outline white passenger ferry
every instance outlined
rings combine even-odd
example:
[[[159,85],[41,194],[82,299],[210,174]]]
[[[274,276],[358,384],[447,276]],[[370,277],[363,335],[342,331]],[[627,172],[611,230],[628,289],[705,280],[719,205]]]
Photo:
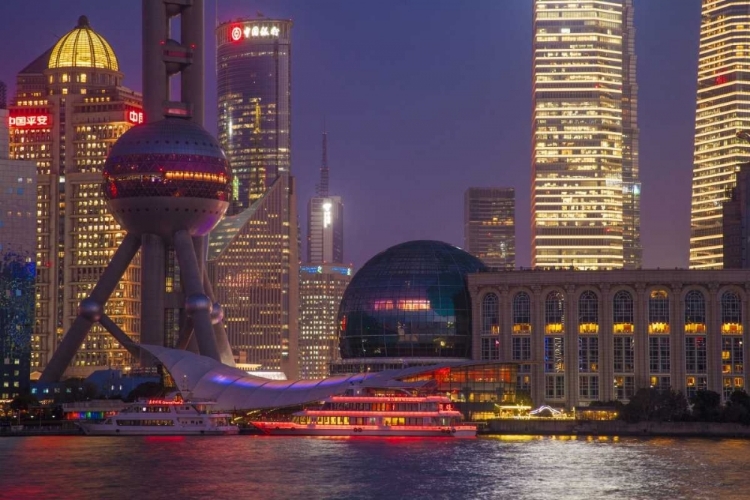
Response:
[[[178,400],[150,399],[139,401],[130,405],[101,422],[82,422],[78,424],[87,435],[128,435],[151,436],[174,435],[215,435],[238,434],[239,428],[231,423],[231,414],[210,413],[209,409],[213,402],[197,402]]]
[[[251,423],[263,433],[269,435],[338,436],[368,436],[455,437],[459,438],[476,437],[477,426],[462,423],[462,415],[455,408],[449,398],[442,396],[388,396],[366,395],[343,395],[326,398],[319,406],[308,408],[293,414],[291,421],[260,421]]]

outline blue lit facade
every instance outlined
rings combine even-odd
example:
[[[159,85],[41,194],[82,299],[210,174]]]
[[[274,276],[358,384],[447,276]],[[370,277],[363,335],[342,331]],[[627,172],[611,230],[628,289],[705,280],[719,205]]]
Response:
[[[36,262],[35,253],[36,223],[36,165],[32,162],[3,159],[0,151],[0,231],[0,400],[9,400],[19,394],[29,392],[32,332],[34,321]]]
[[[453,359],[460,360],[470,359],[472,354],[471,331],[471,302],[466,283],[467,274],[487,269],[480,260],[455,246],[436,241],[411,241],[394,246],[373,257],[356,273],[345,293],[339,310],[340,348],[343,360],[395,358]]]

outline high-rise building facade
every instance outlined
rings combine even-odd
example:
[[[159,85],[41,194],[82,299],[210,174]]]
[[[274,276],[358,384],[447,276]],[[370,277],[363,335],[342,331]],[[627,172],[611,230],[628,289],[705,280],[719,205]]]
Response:
[[[258,365],[265,371],[283,371],[289,379],[298,377],[299,248],[298,221],[294,183],[291,170],[291,20],[259,19],[222,22],[216,29],[217,49],[218,137],[230,163],[234,180],[232,216],[219,224],[210,237],[209,264],[218,299],[224,305],[227,334],[237,363]]]
[[[308,209],[307,262],[300,266],[300,338],[299,353],[300,373],[303,378],[319,378],[328,376],[330,363],[338,359],[338,339],[339,327],[337,317],[339,306],[352,275],[352,268],[343,264],[344,257],[343,226],[343,203],[340,196],[331,196],[329,192],[329,173],[327,139],[327,132],[323,131],[322,140],[322,159],[320,171],[320,180],[316,190],[316,196],[309,200]]]
[[[738,131],[750,130],[750,67],[745,64],[750,36],[750,2],[743,0],[703,0],[701,16],[698,68],[698,81],[695,130],[691,218],[690,255],[689,265],[693,269],[717,269],[723,266],[722,217],[722,206],[735,182],[735,173],[738,167],[750,159],[750,144],[736,135]]]
[[[141,95],[122,86],[123,75],[119,70],[117,57],[105,39],[91,28],[86,17],[82,15],[76,27],[18,74],[15,98],[9,108],[11,158],[33,160],[37,166],[37,217],[36,226],[37,296],[31,360],[32,370],[40,370],[45,367],[64,333],[76,318],[78,303],[89,294],[125,233],[108,211],[101,189],[101,168],[113,143],[128,129],[143,121]],[[99,326],[94,326],[68,369],[68,375],[85,376],[98,367],[128,367],[132,361],[126,350]],[[140,304],[139,275],[140,262],[136,257],[107,305],[106,312],[120,328],[138,342],[140,335],[139,308]]]
[[[281,175],[260,199],[238,214],[224,218],[210,234],[207,258],[209,275],[217,300],[223,305],[225,329],[236,361],[239,365],[256,365],[263,371],[283,371],[289,380],[298,378],[298,328],[299,292],[298,278],[299,248],[296,236],[297,216],[291,176]]]
[[[232,166],[235,185],[235,213],[248,207],[265,193],[280,175],[290,173],[291,153],[291,20],[254,19],[223,22],[216,28],[217,48],[218,138]]]
[[[736,186],[732,189],[729,199],[723,203],[722,231],[723,257],[723,269],[750,269],[750,164],[746,163],[742,165],[736,173]]]
[[[338,338],[339,331],[337,318],[340,304],[345,291],[352,277],[352,268],[348,266],[325,264],[312,265],[308,264],[300,266],[300,326],[299,349],[300,377],[304,379],[318,379],[330,376],[329,367],[331,362],[339,359]]]
[[[513,269],[515,265],[515,192],[513,188],[487,188],[473,187],[466,190],[464,197],[464,249],[481,260],[487,267],[499,269]]]
[[[637,90],[635,78],[635,62],[632,0],[590,0],[586,1],[534,0],[533,26],[532,209],[532,266],[540,268],[608,269],[641,267],[640,219],[640,189],[638,163]]]
[[[32,161],[10,160],[8,144],[9,129],[8,125],[9,117],[4,97],[5,85],[0,81],[0,282],[0,400],[7,401],[20,394],[28,392],[30,377],[31,343],[34,320],[36,260],[36,166]]]
[[[327,151],[327,132],[323,133],[322,151],[321,178],[316,191],[316,196],[310,199],[308,206],[307,262],[315,264],[330,263],[343,264],[344,241],[343,236],[343,203],[340,196],[329,196],[329,171]]]

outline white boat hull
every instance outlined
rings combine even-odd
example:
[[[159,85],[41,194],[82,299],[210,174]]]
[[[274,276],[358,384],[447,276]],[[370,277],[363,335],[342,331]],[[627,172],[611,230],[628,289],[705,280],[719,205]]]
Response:
[[[457,438],[476,438],[476,427],[467,425],[452,427],[437,427],[433,428],[425,427],[393,426],[361,426],[303,425],[285,422],[257,422],[252,424],[266,435],[305,436],[357,437],[363,436],[372,437],[434,437]]]
[[[202,435],[231,435],[240,433],[238,426],[214,427],[209,428],[196,426],[118,426],[109,424],[83,423],[78,424],[86,435],[99,436],[175,436]]]

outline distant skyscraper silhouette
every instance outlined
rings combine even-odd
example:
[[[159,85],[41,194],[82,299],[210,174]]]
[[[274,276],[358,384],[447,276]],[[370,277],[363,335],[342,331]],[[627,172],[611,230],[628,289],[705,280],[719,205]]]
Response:
[[[534,0],[532,183],[532,263],[534,267],[594,269],[636,268],[641,266],[640,219],[640,194],[638,150],[636,63],[634,47],[633,0],[591,0],[587,2],[562,2],[558,0]]]
[[[690,269],[717,269],[723,266],[722,203],[729,198],[738,167],[750,159],[750,143],[736,136],[737,131],[750,130],[750,97],[746,89],[750,74],[750,69],[745,63],[748,40],[747,29],[750,24],[750,2],[734,0],[704,0],[702,4],[699,52],[692,191],[690,251]]]
[[[732,190],[729,199],[724,202],[722,219],[723,225],[722,237],[723,247],[723,267],[727,269],[750,269],[750,162],[742,165],[736,173],[736,185]]]
[[[344,260],[343,215],[344,207],[340,196],[329,196],[329,170],[327,148],[327,132],[324,131],[322,141],[322,159],[320,171],[320,181],[316,188],[317,195],[309,200],[308,207],[307,262],[312,264],[325,263],[341,264]]]
[[[329,189],[328,136],[324,126],[322,141],[322,157],[320,171],[320,180],[316,187],[316,196],[309,200],[308,209],[307,262],[300,267],[300,344],[299,348],[300,370],[302,378],[320,378],[328,375],[330,362],[338,359],[338,347],[337,343],[339,328],[337,318],[338,308],[346,288],[352,276],[352,268],[343,264],[344,257],[343,222],[343,203],[339,196],[330,196]]]
[[[491,188],[471,187],[465,192],[464,201],[464,250],[478,258],[488,267],[502,269],[513,269],[515,265],[515,193],[513,188]]]

